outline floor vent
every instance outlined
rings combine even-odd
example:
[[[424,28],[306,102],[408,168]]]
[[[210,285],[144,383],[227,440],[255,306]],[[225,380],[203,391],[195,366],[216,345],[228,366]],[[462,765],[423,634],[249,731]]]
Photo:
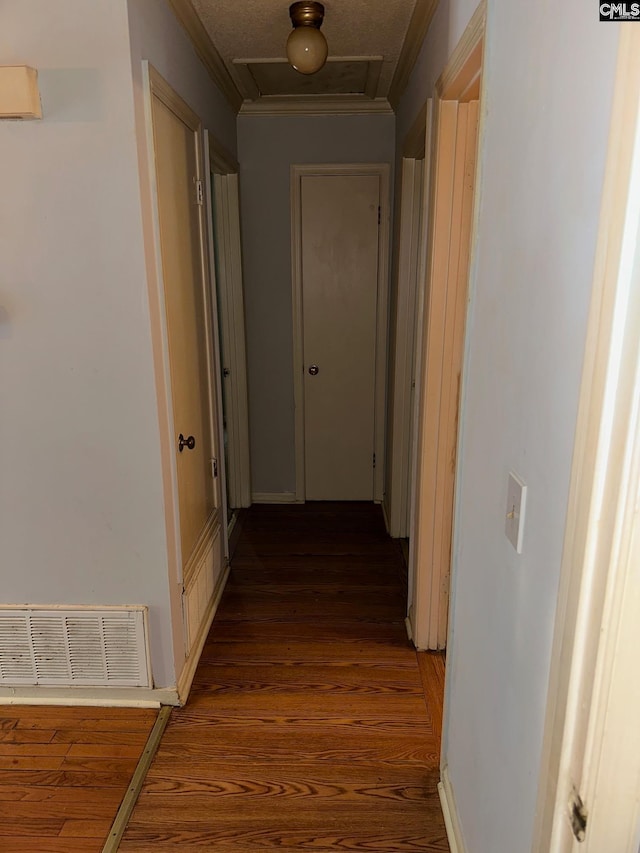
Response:
[[[91,609],[0,608],[0,685],[93,686],[151,686],[147,655],[146,628],[146,607],[129,607],[125,608]]]

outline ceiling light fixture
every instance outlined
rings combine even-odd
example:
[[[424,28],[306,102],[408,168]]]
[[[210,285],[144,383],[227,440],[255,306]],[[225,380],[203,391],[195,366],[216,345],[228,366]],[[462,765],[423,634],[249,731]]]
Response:
[[[324,16],[324,6],[320,3],[313,0],[302,0],[291,5],[289,11],[293,27],[294,28],[287,40],[286,51],[288,60],[294,69],[303,74],[314,74],[324,66],[328,53],[328,46],[325,38],[320,29]]]

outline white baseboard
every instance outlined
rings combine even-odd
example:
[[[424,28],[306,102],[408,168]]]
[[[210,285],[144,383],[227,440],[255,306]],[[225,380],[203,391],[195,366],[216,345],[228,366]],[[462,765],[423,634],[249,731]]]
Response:
[[[448,771],[448,767],[444,767],[442,771],[442,780],[438,785],[438,791],[440,798],[451,853],[466,853],[463,838],[461,831],[455,799]]]
[[[111,687],[83,688],[66,687],[59,688],[32,686],[10,688],[0,688],[0,705],[31,705],[106,707],[158,708],[162,705],[179,705],[177,688],[115,688]]]
[[[252,492],[252,503],[269,504],[279,503],[290,504],[297,503],[295,492],[272,493]]]

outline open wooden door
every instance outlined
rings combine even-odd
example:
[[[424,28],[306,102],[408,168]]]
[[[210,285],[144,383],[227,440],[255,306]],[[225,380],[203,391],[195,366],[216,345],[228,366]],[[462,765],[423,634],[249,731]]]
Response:
[[[164,330],[170,389],[173,441],[170,461],[177,495],[180,566],[182,583],[185,662],[178,681],[180,699],[185,699],[212,616],[216,590],[220,585],[225,566],[221,525],[221,498],[218,473],[217,396],[212,374],[212,337],[204,222],[201,133],[200,120],[156,72],[150,68],[151,100],[158,230],[163,288]]]

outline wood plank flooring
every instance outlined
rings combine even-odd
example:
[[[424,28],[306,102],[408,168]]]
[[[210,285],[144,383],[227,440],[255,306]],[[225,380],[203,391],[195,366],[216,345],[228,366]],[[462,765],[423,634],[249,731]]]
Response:
[[[136,709],[82,708],[2,705],[0,709],[0,852],[5,853],[100,853],[157,716],[157,711]]]
[[[439,656],[421,656],[421,665],[405,634],[405,597],[400,550],[386,535],[379,508],[365,504],[309,504],[290,507],[254,507],[246,514],[229,581],[199,666],[188,706],[173,713],[120,848],[123,853],[168,853],[175,850],[226,853],[289,851],[443,852],[449,850],[437,793],[443,664]]]

